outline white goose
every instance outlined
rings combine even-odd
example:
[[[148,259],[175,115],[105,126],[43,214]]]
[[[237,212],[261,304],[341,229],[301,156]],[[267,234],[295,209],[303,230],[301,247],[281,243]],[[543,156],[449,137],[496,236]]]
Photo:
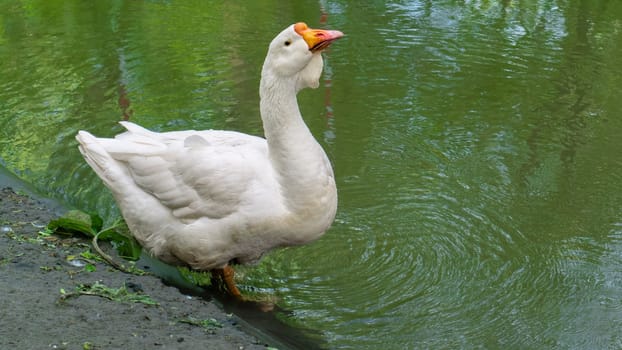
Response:
[[[80,151],[87,162],[112,192],[133,235],[150,254],[167,263],[188,266],[197,270],[212,270],[220,275],[231,295],[242,298],[235,284],[230,263],[253,263],[272,248],[304,244],[317,239],[329,228],[335,216],[337,205],[337,194],[333,172],[328,158],[303,121],[296,100],[296,93],[306,87],[317,88],[323,67],[322,50],[344,34],[338,31],[309,29],[305,23],[297,23],[285,29],[271,42],[262,70],[260,86],[260,110],[266,139],[231,131],[208,130],[155,133],[129,122],[120,122],[128,130],[112,139],[98,138],[85,131],[79,131],[77,137]]]

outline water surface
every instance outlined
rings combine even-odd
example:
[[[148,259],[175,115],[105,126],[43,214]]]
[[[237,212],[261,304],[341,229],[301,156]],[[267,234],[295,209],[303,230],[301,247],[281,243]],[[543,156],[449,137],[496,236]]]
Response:
[[[309,127],[326,150],[336,171],[340,200],[336,222],[327,235],[312,245],[273,252],[259,266],[243,270],[242,287],[276,295],[282,308],[293,311],[283,317],[292,325],[318,330],[332,348],[443,348],[598,349],[622,347],[622,119],[622,65],[622,2],[601,0],[471,1],[302,1],[291,5],[275,1],[210,3],[198,1],[8,1],[0,3],[0,163],[47,194],[86,210],[96,210],[111,220],[118,215],[110,195],[79,155],[73,136],[79,128],[107,137],[122,131],[116,122],[125,118],[157,131],[216,128],[261,135],[257,92],[261,65],[270,39],[288,24],[303,20],[311,26],[340,29],[348,35],[329,49],[321,88],[299,94],[299,103]]]

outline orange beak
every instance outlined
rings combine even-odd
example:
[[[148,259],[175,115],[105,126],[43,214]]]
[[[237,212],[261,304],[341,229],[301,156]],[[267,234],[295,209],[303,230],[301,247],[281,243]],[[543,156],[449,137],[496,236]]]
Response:
[[[301,35],[308,45],[310,51],[314,53],[321,51],[325,49],[335,40],[340,38],[344,35],[342,32],[335,30],[329,30],[313,29],[309,28],[304,22],[299,22],[294,25],[294,30],[300,35]]]

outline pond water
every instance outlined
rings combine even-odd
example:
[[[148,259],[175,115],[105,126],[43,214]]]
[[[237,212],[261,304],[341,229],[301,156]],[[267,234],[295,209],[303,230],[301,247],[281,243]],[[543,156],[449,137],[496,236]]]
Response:
[[[327,52],[321,87],[300,93],[298,102],[309,126],[329,155],[336,172],[340,201],[336,223],[321,240],[307,246],[276,251],[241,276],[240,286],[278,296],[280,307],[292,311],[285,320],[295,326],[318,330],[330,348],[445,348],[598,349],[622,347],[622,64],[622,2],[605,0],[461,1],[277,1],[208,3],[203,1],[85,1],[5,0],[0,3],[0,164],[46,193],[84,210],[96,210],[110,221],[119,215],[107,190],[80,157],[73,137],[79,128],[101,136],[111,136],[121,131],[116,121],[126,118],[157,131],[217,128],[261,135],[258,102],[259,74],[269,40],[290,23],[303,20],[311,26],[339,29],[347,34]]]

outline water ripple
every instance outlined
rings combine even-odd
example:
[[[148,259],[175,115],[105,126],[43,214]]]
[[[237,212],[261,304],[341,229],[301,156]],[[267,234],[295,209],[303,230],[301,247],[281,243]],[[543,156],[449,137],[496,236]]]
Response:
[[[334,348],[620,348],[622,273],[622,213],[620,144],[619,89],[621,82],[618,3],[540,1],[524,2],[406,0],[402,1],[325,4],[332,13],[326,26],[341,29],[348,35],[325,56],[330,83],[330,106],[317,104],[328,96],[326,86],[299,94],[299,104],[314,135],[331,135],[321,141],[334,165],[340,198],[337,220],[325,236],[311,245],[277,251],[240,274],[244,289],[276,296],[294,314],[285,316],[293,323],[321,330]],[[155,129],[228,128],[260,135],[257,102],[258,77],[267,42],[287,17],[301,16],[298,6],[273,7],[227,2],[217,5],[121,2],[107,9],[105,1],[82,8],[70,1],[61,16],[56,6],[41,3],[28,14],[0,15],[0,68],[4,77],[0,82],[0,153],[3,162],[43,188],[50,188],[77,206],[91,208],[112,219],[116,214],[110,196],[79,157],[73,138],[76,129],[86,128],[101,136],[121,131],[116,122],[124,116]],[[51,19],[41,9],[52,10]]]

